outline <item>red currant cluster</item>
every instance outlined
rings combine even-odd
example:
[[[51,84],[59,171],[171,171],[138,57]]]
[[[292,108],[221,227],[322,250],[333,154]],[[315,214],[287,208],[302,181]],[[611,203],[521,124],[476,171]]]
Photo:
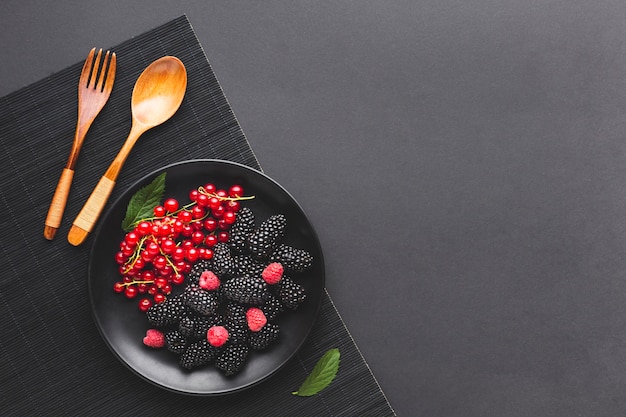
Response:
[[[173,286],[182,284],[195,261],[213,258],[212,247],[219,242],[227,242],[229,237],[228,230],[236,220],[236,214],[240,208],[240,202],[254,197],[243,197],[243,188],[239,185],[233,185],[227,191],[209,183],[189,192],[190,203],[181,207],[178,200],[170,198],[154,208],[152,217],[144,219],[136,223],[134,229],[126,234],[115,257],[122,280],[114,283],[114,292],[122,293],[129,299],[135,298],[140,294],[148,294],[139,301],[139,309],[145,312],[155,303],[160,303],[172,292]]]

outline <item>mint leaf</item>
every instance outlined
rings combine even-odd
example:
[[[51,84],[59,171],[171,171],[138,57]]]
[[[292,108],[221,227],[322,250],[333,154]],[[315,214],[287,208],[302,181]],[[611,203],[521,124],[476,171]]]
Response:
[[[148,218],[153,216],[153,210],[162,200],[165,190],[165,185],[166,171],[158,176],[149,184],[138,190],[131,198],[128,204],[125,217],[122,223],[122,229],[127,232],[131,231],[137,223],[143,219]]]
[[[298,390],[291,393],[298,396],[311,396],[318,393],[329,385],[334,379],[338,371],[340,359],[340,354],[339,349],[335,348],[327,351],[318,361],[311,372],[307,377]]]

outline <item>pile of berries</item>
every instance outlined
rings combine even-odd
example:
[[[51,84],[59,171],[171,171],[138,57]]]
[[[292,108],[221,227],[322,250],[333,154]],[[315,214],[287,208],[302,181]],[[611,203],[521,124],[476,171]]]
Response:
[[[145,313],[149,327],[142,342],[152,348],[165,348],[179,356],[179,363],[185,370],[212,364],[228,376],[239,372],[247,360],[251,351],[268,349],[278,338],[280,333],[277,318],[285,312],[296,310],[306,298],[305,288],[292,278],[312,267],[314,257],[307,251],[284,243],[288,219],[282,214],[274,214],[258,224],[251,209],[241,206],[240,202],[254,197],[244,197],[242,186],[233,185],[226,192],[209,183],[190,192],[190,203],[181,208],[177,200],[169,198],[154,209],[153,217],[141,220],[125,236],[116,257],[122,279],[114,284],[114,291],[133,299],[143,293],[138,307]],[[182,286],[181,290],[175,291],[175,286]]]
[[[243,188],[239,185],[233,185],[227,190],[217,188],[214,184],[210,183],[190,191],[189,196],[191,202],[182,207],[177,199],[170,198],[154,208],[152,217],[143,219],[135,224],[133,229],[126,234],[115,257],[122,279],[114,284],[113,291],[124,294],[129,299],[140,298],[138,305],[140,310],[147,311],[153,304],[163,302],[172,291],[174,286],[183,284],[186,274],[190,272],[193,264],[200,260],[209,260],[213,257],[215,244],[228,242],[229,238],[229,230],[236,220],[242,201],[254,197],[244,197]]]
[[[312,267],[313,257],[308,251],[282,243],[287,223],[284,214],[272,215],[256,227],[254,213],[246,206],[239,212],[236,221],[230,230],[230,237],[227,242],[218,242],[213,249],[213,257],[196,262],[188,275],[184,290],[149,308],[146,313],[147,320],[151,328],[147,330],[144,345],[155,348],[165,348],[179,356],[178,361],[183,368],[190,369],[212,364],[227,376],[237,373],[246,362],[251,351],[267,349],[279,338],[280,330],[276,320],[283,312],[296,310],[306,298],[305,288],[291,277]]]

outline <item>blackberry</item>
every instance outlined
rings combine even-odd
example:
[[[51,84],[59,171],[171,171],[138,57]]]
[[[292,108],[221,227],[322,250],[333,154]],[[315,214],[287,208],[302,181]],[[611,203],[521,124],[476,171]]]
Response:
[[[181,319],[180,318],[179,324],[178,331],[180,335],[186,338],[192,337],[194,333],[195,324],[193,319],[188,316]]]
[[[294,272],[300,272],[304,271],[312,266],[313,256],[308,251],[283,244],[280,244],[272,253],[270,257],[271,262],[280,262],[286,270]]]
[[[246,307],[242,305],[231,302],[226,305],[224,312],[224,319],[225,323],[229,323],[244,324],[246,323]]]
[[[238,276],[248,275],[251,276],[261,276],[262,273],[266,265],[248,255],[236,255],[232,257],[233,263],[231,271],[232,274]]]
[[[219,353],[215,360],[215,366],[224,372],[228,376],[235,374],[242,368],[249,354],[249,346],[240,344],[240,345],[231,344]]]
[[[191,269],[188,275],[189,284],[194,285],[198,285],[199,279],[203,272],[208,270],[212,270],[213,266],[212,262],[209,260],[203,259],[196,262]]]
[[[164,302],[153,304],[146,312],[146,316],[150,324],[157,327],[163,327],[176,324],[189,313],[189,308],[183,302],[181,295],[169,296]]]
[[[191,369],[210,363],[215,357],[216,353],[216,349],[210,345],[206,339],[204,339],[199,341],[189,344],[180,357],[179,361],[181,366],[187,369]]]
[[[273,295],[271,293],[260,308],[266,316],[268,320],[273,320],[281,313],[285,310],[285,306]]]
[[[260,224],[258,228],[253,231],[248,238],[247,244],[249,252],[257,259],[266,258],[280,239],[283,237],[286,224],[286,217],[282,214],[276,214],[271,216]]]
[[[250,332],[249,339],[248,337],[250,347],[255,350],[261,350],[265,349],[275,340],[276,340],[279,334],[279,328],[277,324],[267,323],[260,331],[256,332]]]
[[[277,298],[279,299],[282,304],[291,309],[296,309],[300,303],[301,303],[305,300],[306,296],[304,289],[301,285],[297,283],[287,276],[284,276],[278,284]]]
[[[223,285],[226,298],[237,303],[255,305],[261,305],[268,298],[269,294],[268,286],[263,279],[259,277],[240,276],[231,279]]]
[[[204,316],[213,315],[216,311],[219,305],[217,296],[214,292],[208,291],[194,285],[189,285],[183,293],[185,304],[191,308],[195,312]]]
[[[220,242],[215,244],[213,248],[213,256],[212,261],[213,263],[214,273],[220,277],[227,275],[231,271],[232,267],[232,259],[229,246],[225,242]]]
[[[232,249],[239,252],[243,252],[246,248],[247,237],[254,231],[255,225],[255,218],[252,210],[247,207],[242,207],[237,213],[235,222],[231,227],[229,231],[229,239],[228,243],[231,248]]]
[[[181,354],[185,351],[187,340],[179,331],[175,330],[169,332],[165,334],[166,346],[168,350],[172,352],[177,354]]]
[[[246,314],[246,308],[240,304],[229,303],[226,308],[224,315],[224,325],[229,333],[229,339],[231,343],[238,344],[246,343],[248,338]]]
[[[221,317],[218,315],[214,315],[212,316],[196,316],[194,319],[194,327],[193,331],[190,336],[191,338],[198,339],[206,338],[206,334],[209,328],[212,326],[221,324]]]

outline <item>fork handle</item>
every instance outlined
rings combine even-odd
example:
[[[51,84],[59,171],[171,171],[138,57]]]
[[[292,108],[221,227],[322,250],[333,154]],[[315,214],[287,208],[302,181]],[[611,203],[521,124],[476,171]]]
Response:
[[[68,240],[72,245],[77,246],[83,242],[91,231],[98,219],[115,185],[115,181],[103,176],[99,181],[85,204],[74,221],[72,226],[68,234]]]
[[[45,222],[44,233],[44,237],[49,240],[52,240],[55,236],[56,232],[60,226],[62,218],[67,201],[71,186],[74,174],[74,170],[65,167],[62,172],[53,196]]]

